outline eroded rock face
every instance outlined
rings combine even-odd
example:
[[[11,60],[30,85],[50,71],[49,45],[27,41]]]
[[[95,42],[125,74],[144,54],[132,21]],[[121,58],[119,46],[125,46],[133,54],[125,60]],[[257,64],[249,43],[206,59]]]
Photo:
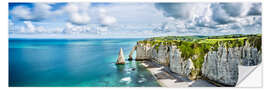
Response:
[[[238,76],[239,72],[238,67],[239,64],[249,66],[260,64],[262,60],[261,55],[261,51],[256,48],[252,47],[247,43],[242,47],[240,47],[228,48],[222,45],[220,45],[216,51],[210,51],[204,55],[204,61],[201,68],[201,75],[213,81],[226,85],[232,85],[232,86],[236,84],[238,80]],[[157,49],[149,44],[138,43],[136,46],[136,60],[151,60],[156,62],[164,66],[167,66],[171,71],[180,75],[187,76],[188,78],[191,74],[191,73],[195,68],[195,67],[191,59],[197,56],[195,55],[191,58],[189,58],[185,60],[184,59],[181,55],[182,54],[181,50],[176,47],[177,46],[169,45],[165,45],[161,44]]]
[[[251,45],[247,44],[241,49],[242,54],[240,55],[242,56],[241,60],[241,64],[247,66],[253,66],[261,63],[262,60],[261,51],[260,52],[257,48],[253,48],[249,46]]]
[[[243,65],[250,66],[259,64],[261,61],[261,51],[258,51],[257,48],[250,47],[249,45],[245,45],[244,47],[226,48],[222,46],[219,47],[217,51],[211,51],[206,54],[204,58],[204,61],[202,69],[202,76],[206,77],[211,80],[216,81],[216,82],[228,85],[234,85],[236,84],[238,80],[238,76],[239,72],[238,69],[238,65]]]
[[[185,60],[182,58],[181,57],[181,52],[179,51],[180,50],[175,47],[177,46],[171,46],[170,49],[170,60],[169,58],[170,62],[169,60],[170,64],[169,67],[172,72],[180,74],[180,75],[189,76],[189,73],[190,75],[192,69],[194,69],[194,66],[192,61],[190,60],[192,59]]]
[[[169,58],[170,52],[170,50],[168,46],[164,45],[160,45],[157,51],[155,48],[152,48],[152,51],[151,60],[155,60],[157,62],[162,65],[167,66],[169,65],[169,60],[170,56]]]
[[[152,50],[150,46],[152,46],[150,44],[146,44],[138,43],[136,46],[136,60],[146,60],[150,59],[151,54]]]
[[[132,56],[135,50],[136,50],[136,46],[134,46],[132,50],[133,51],[130,51],[128,60],[133,60],[133,57]]]
[[[137,59],[142,60],[151,60],[164,66],[167,66],[172,72],[177,73],[181,75],[189,76],[189,75],[194,68],[193,61],[192,63],[191,59],[185,60],[181,57],[181,53],[179,49],[178,50],[176,46],[165,45],[161,44],[158,49],[154,48],[156,46],[152,46],[148,44],[140,44],[140,43],[136,45],[137,49],[136,50],[136,61]]]
[[[208,52],[204,58],[204,62],[201,71],[202,69],[202,76],[206,77],[211,80],[216,81],[216,82],[228,85],[234,85],[237,83],[238,77],[238,63],[240,59],[240,53],[239,48],[231,48],[227,49],[224,47],[219,47],[217,51],[212,51]]]

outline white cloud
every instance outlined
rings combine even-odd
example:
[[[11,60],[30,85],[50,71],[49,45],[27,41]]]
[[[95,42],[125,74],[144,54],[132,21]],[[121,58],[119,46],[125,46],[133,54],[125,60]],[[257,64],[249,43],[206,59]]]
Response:
[[[261,14],[260,3],[158,3],[154,5],[163,13],[163,14],[169,18],[173,18],[176,20],[169,20],[161,26],[156,28],[155,30],[161,32],[171,32],[186,33],[196,33],[200,34],[200,31],[203,30],[208,29],[212,29],[216,31],[216,33],[223,33],[226,31],[230,31],[232,33],[237,33],[235,32],[243,33],[247,31],[253,27],[257,26],[261,27]],[[248,16],[250,15],[258,15],[256,16]],[[261,32],[257,29],[256,33],[257,32]]]
[[[36,3],[34,6],[33,13],[31,14],[35,15],[32,17],[35,17],[37,20],[38,18],[43,19],[48,18],[51,14],[53,12],[50,11],[52,7],[48,4],[44,3]]]
[[[30,8],[28,8],[24,6],[18,6],[14,8],[11,12],[12,15],[16,18],[21,19],[23,19],[26,20],[24,19],[28,20],[33,18],[31,12],[30,13]]]
[[[84,3],[68,3],[65,5],[58,7],[55,11],[54,5],[46,3],[35,3],[33,8],[29,8],[25,6],[16,6],[10,11],[10,15],[12,15],[12,20],[17,20],[16,23],[9,22],[11,26],[17,26],[14,31],[21,33],[66,33],[75,34],[108,35],[114,35],[118,36],[125,35],[131,36],[164,35],[208,35],[236,33],[254,33],[261,32],[261,3],[172,3],[159,3],[155,4],[143,3],[114,3],[109,5],[99,6],[92,6],[88,3],[82,2]],[[51,25],[56,23],[46,19],[51,19],[54,17],[59,25]],[[46,22],[51,24],[39,24],[37,24]],[[19,25],[23,22],[23,26]]]
[[[63,28],[56,27],[50,28],[42,26],[32,24],[36,22],[26,21],[24,21],[22,26],[10,25],[9,26],[9,27],[13,27],[13,28],[12,30],[16,33],[29,33],[33,34],[40,33],[61,33],[63,32]]]
[[[34,8],[30,8],[25,6],[18,6],[14,7],[11,11],[11,15],[16,19],[24,21],[40,21],[46,19],[51,19],[56,17],[57,16],[63,16],[66,14],[69,16],[68,21],[74,24],[78,24],[79,25],[84,24],[88,24],[90,21],[89,11],[90,3],[69,3],[63,7],[57,10],[52,11],[52,6],[48,3],[35,3],[33,7]]]
[[[233,22],[233,20],[226,12],[220,5],[219,3],[213,3],[215,4],[211,4],[212,15],[209,17],[214,21],[212,22],[216,22],[218,24],[225,24],[231,22]]]
[[[31,9],[25,6],[18,6],[14,8],[11,10],[11,14],[13,15],[15,19],[31,21],[38,21],[48,18],[51,14],[51,10],[50,12],[51,6],[49,4],[43,3],[35,3],[33,8]]]
[[[69,19],[69,21],[73,24],[82,25],[89,24],[90,22],[90,17],[88,13],[89,13],[89,11],[90,3],[86,3],[84,2],[82,3],[69,3],[64,7],[64,11],[68,13]]]
[[[101,24],[103,25],[107,25],[105,26],[110,25],[116,23],[116,21],[117,21],[115,17],[111,16],[102,16],[101,19]]]
[[[30,32],[35,32],[35,26],[30,22],[32,21],[24,21],[25,26],[27,31]]]
[[[118,24],[155,24],[162,23],[160,22],[164,21],[165,17],[163,17],[161,12],[156,9],[153,3],[111,3],[113,4],[103,6],[93,7],[91,10],[92,17],[95,17],[100,16],[100,12],[106,13],[106,15],[110,16],[115,17]],[[100,19],[94,20],[93,18],[93,20],[98,22],[96,23],[100,23]],[[99,11],[102,10],[104,11]]]
[[[246,16],[248,13],[252,5],[252,3],[220,3],[220,5],[223,9],[223,11],[224,9],[226,13],[230,16],[235,17],[239,17]]]
[[[99,17],[101,26],[108,26],[116,23],[117,21],[115,17],[111,16],[108,15],[106,9],[102,8],[100,8],[99,11]]]
[[[9,26],[13,26],[14,24],[12,20],[8,20],[8,24]]]
[[[73,34],[88,33],[95,33],[95,30],[93,28],[97,26],[93,25],[88,25],[90,24],[86,25],[75,25],[71,23],[68,22],[68,24],[67,22],[63,31],[63,33],[69,34]]]
[[[208,3],[158,3],[154,5],[156,6],[156,8],[162,11],[164,15],[168,17],[172,17],[178,19],[184,20],[188,20],[192,19],[198,15],[203,14],[204,14],[205,10],[209,5]]]
[[[261,15],[262,11],[261,3],[253,3],[252,8],[251,6],[249,13],[248,11],[248,15]]]

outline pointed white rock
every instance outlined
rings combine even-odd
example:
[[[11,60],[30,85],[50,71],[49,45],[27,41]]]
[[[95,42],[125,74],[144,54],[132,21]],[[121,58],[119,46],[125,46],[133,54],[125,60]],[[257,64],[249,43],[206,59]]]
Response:
[[[125,64],[125,61],[123,51],[121,47],[120,50],[116,64]]]
[[[133,53],[136,49],[136,46],[134,46],[131,52],[130,52],[128,60],[132,60],[133,58],[132,57]]]

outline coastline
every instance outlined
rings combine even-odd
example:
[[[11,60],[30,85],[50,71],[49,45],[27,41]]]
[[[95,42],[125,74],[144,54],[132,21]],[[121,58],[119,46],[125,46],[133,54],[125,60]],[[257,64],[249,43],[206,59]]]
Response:
[[[185,77],[178,75],[175,73],[170,72],[167,68],[156,63],[152,61],[142,61],[141,64],[142,65],[149,71],[151,72],[151,73],[157,81],[161,86],[162,87],[218,87],[205,80],[200,79],[196,80],[190,80],[186,77]]]

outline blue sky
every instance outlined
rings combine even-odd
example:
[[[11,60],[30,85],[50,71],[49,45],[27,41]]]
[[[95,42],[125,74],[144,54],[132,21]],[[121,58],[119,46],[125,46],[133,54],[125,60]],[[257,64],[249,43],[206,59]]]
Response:
[[[170,35],[212,35],[235,34],[244,34],[261,33],[261,3],[94,3],[86,2],[78,3],[72,2],[70,3],[9,3],[9,37],[12,38],[94,38],[105,37],[111,38],[115,37],[117,38],[121,37],[125,38],[140,37],[165,36]]]

